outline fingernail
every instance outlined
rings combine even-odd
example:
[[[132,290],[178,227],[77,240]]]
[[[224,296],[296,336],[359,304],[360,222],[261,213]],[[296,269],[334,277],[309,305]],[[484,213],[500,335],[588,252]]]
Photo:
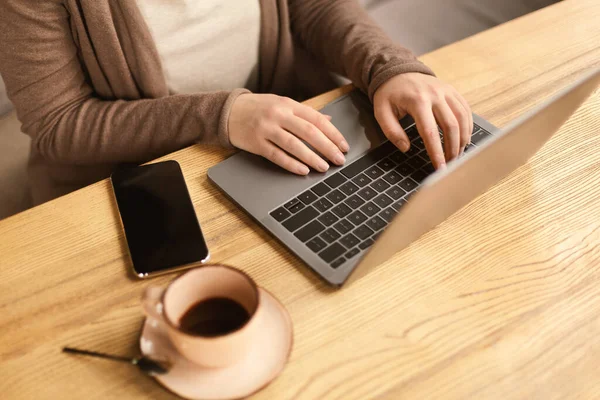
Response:
[[[336,164],[341,165],[345,163],[345,158],[342,153],[338,153],[334,158],[334,160],[333,160]]]
[[[402,152],[406,152],[409,150],[410,146],[406,141],[402,140],[398,140],[396,144],[396,145]]]
[[[307,166],[303,165],[300,165],[297,170],[299,174],[303,175],[307,175],[309,172],[309,168]]]
[[[344,139],[340,144],[340,150],[344,152],[350,151],[349,150],[349,145]]]
[[[463,148],[465,147],[461,148],[459,155],[459,157],[462,157],[464,154],[465,148]]]
[[[329,164],[326,162],[322,160],[318,162],[318,168],[320,172],[326,172],[329,168]]]
[[[443,170],[447,168],[447,166],[445,162],[443,162],[439,165],[438,170]]]
[[[332,120],[332,116],[325,114],[323,114],[327,119],[331,121]]]

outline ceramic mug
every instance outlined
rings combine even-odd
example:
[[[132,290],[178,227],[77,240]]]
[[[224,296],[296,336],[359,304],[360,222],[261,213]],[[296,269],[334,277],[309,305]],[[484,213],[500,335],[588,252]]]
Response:
[[[180,354],[195,364],[207,367],[225,367],[233,364],[244,356],[260,331],[257,327],[259,323],[257,316],[260,310],[260,295],[256,283],[244,272],[225,265],[206,265],[187,272],[174,280],[165,288],[148,287],[143,296],[143,307],[146,315],[163,323],[171,341]],[[226,298],[234,301],[247,310],[249,318],[243,325],[231,332],[216,336],[203,336],[184,331],[180,325],[181,319],[190,308],[203,301],[214,298]]]

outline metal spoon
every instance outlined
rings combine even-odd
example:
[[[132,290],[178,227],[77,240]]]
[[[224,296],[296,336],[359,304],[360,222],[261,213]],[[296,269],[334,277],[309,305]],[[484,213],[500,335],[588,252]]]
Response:
[[[115,361],[128,363],[137,366],[142,372],[151,376],[156,375],[166,374],[169,370],[171,366],[168,362],[153,360],[146,357],[135,358],[131,359],[127,357],[118,356],[78,349],[68,347],[64,347],[63,352],[67,353],[83,355],[107,359]]]

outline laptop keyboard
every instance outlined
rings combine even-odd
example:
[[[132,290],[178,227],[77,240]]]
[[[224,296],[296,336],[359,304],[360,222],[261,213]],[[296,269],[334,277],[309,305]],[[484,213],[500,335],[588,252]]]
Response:
[[[271,212],[270,216],[280,223],[299,240],[333,268],[337,268],[369,248],[401,208],[418,189],[421,182],[434,171],[423,142],[414,125],[405,131],[411,140],[410,150],[406,153],[400,152],[392,143],[387,142],[376,148],[340,171],[330,176]],[[475,124],[470,146],[465,149],[465,153],[476,147],[479,142],[491,134]]]

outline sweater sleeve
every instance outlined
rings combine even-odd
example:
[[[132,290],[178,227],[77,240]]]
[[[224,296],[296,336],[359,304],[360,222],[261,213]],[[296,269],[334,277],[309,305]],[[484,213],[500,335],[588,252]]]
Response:
[[[370,17],[356,0],[289,0],[289,8],[292,32],[296,40],[321,61],[332,71],[348,77],[358,87],[372,98],[379,86],[392,77],[401,73],[416,72],[433,75],[433,71],[415,58],[411,51],[393,42],[387,35]]]
[[[97,96],[86,78],[70,28],[68,12],[59,0],[2,0],[0,4],[0,70],[22,125],[22,131],[30,136],[35,147],[43,157],[52,162],[79,165],[102,163],[137,162],[149,160],[197,142],[219,142],[223,145],[229,145],[227,125],[229,111],[234,100],[245,89],[187,95],[177,95],[154,99],[106,101]]]

